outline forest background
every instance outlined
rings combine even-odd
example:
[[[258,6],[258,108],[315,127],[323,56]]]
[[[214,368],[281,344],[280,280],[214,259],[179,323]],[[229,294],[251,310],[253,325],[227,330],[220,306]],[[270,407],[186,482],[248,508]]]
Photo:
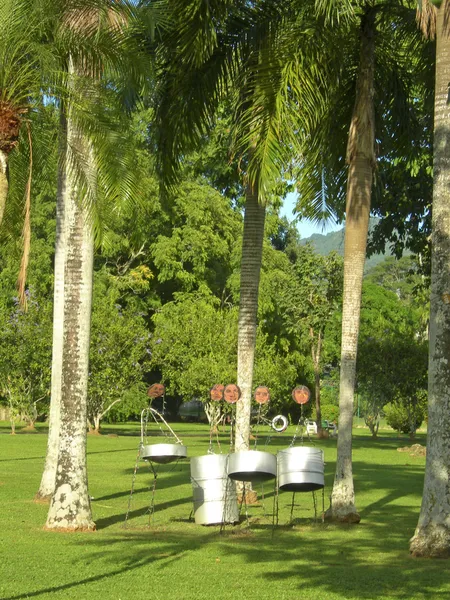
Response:
[[[131,143],[135,179],[139,182],[139,199],[134,205],[124,198],[113,206],[100,203],[96,210],[97,230],[88,402],[89,426],[98,431],[101,421],[135,420],[147,403],[146,390],[151,383],[162,380],[166,385],[165,411],[175,419],[181,403],[195,399],[206,400],[212,384],[236,381],[237,323],[244,198],[237,167],[228,157],[229,116],[225,107],[215,127],[200,151],[187,156],[182,166],[182,178],[176,190],[163,197],[159,191],[151,129],[152,110],[143,108],[132,114],[126,134]],[[296,422],[298,410],[289,393],[298,384],[307,384],[314,393],[320,387],[323,419],[337,420],[343,262],[334,250],[324,255],[300,238],[296,224],[279,215],[283,200],[294,186],[285,180],[271,199],[266,222],[260,294],[254,385],[266,385],[271,389],[273,414],[282,411]],[[401,238],[401,202],[396,219],[379,219],[371,230],[370,253],[388,247],[394,254],[366,272],[363,294],[357,378],[358,410],[375,435],[381,413],[387,414],[393,427],[413,435],[426,413],[428,287],[427,228],[429,195],[423,194],[424,227]],[[31,249],[26,294],[28,308],[21,307],[16,287],[22,252],[21,213],[11,201],[0,236],[0,321],[2,344],[0,351],[0,404],[8,408],[12,424],[24,418],[30,426],[48,416],[50,393],[53,290],[53,268],[55,245],[58,106],[48,103],[30,113],[37,153],[40,139],[45,141],[45,157],[33,172],[31,214]],[[319,330],[323,335],[323,346],[319,361],[319,378],[314,375],[314,343]],[[23,142],[11,156],[11,169],[28,159],[28,146]],[[422,168],[416,176],[422,192],[429,184],[429,174]],[[11,180],[11,196],[20,198],[20,180]],[[399,258],[407,246],[419,248],[420,252]],[[420,161],[429,160],[429,148],[425,148]]]

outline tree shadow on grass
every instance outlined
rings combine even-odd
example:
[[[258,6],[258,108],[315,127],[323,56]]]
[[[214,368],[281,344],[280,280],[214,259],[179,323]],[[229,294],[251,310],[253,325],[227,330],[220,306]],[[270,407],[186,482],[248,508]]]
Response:
[[[180,463],[169,467],[165,464],[161,469],[157,471],[156,486],[156,490],[162,490],[190,483],[189,465]],[[154,476],[151,468],[141,462],[139,468],[136,473],[136,480],[141,480],[145,477],[146,482],[148,483],[147,487],[134,488],[133,494],[138,494],[150,489],[153,485]],[[130,477],[130,486],[114,493],[95,497],[95,501],[107,501],[131,495],[130,494],[131,484],[134,473],[134,469],[126,469],[121,472]]]
[[[126,528],[133,529],[133,520],[151,513],[150,512],[150,498],[148,504],[138,509],[130,510],[128,515],[127,524],[125,522],[127,511],[122,512],[105,518],[96,519],[96,527],[99,531],[120,523]],[[155,501],[153,518],[157,518],[158,513],[170,508],[178,507],[182,504],[187,504],[191,502],[191,498],[189,497],[175,499],[162,502],[158,502],[158,498],[156,497]]]
[[[241,555],[246,563],[254,565],[261,564],[260,575],[268,584],[285,582],[289,589],[298,593],[298,597],[313,598],[339,597],[361,599],[375,599],[387,596],[405,599],[450,597],[450,565],[449,561],[411,559],[408,552],[408,540],[411,535],[418,516],[417,508],[398,503],[388,507],[390,500],[397,500],[402,496],[392,491],[379,503],[375,503],[378,510],[377,521],[358,525],[315,524],[309,525],[304,521],[296,521],[294,526],[275,527],[271,542],[262,550],[261,540],[256,544],[248,544],[238,538],[231,544],[225,541],[221,549],[231,556]],[[268,570],[266,563],[276,563],[277,568]]]
[[[100,538],[95,536],[83,538],[84,555],[78,560],[101,566],[102,573],[60,585],[9,597],[4,600],[15,600],[37,597],[46,593],[75,590],[80,586],[112,578],[124,573],[133,573],[136,581],[139,573],[167,571],[167,586],[177,585],[171,581],[174,563],[188,557],[192,566],[192,553],[198,553],[212,543],[215,555],[241,563],[240,571],[243,577],[265,581],[268,589],[273,589],[274,597],[281,589],[290,591],[286,598],[336,598],[377,600],[384,597],[404,599],[419,598],[447,598],[450,589],[449,566],[447,562],[435,560],[422,561],[409,558],[403,522],[415,518],[415,508],[396,506],[391,515],[395,526],[388,522],[356,526],[319,525],[288,528],[276,528],[273,536],[267,524],[246,532],[243,526],[236,528],[227,527],[220,535],[218,528],[210,529],[181,523],[178,531],[150,530],[145,532],[132,530]],[[210,586],[212,594],[215,582],[206,578],[205,586]]]
[[[392,536],[380,543],[380,547],[373,548],[366,536],[355,536],[349,533],[347,543],[318,539],[314,531],[305,531],[301,539],[296,538],[295,549],[287,538],[291,537],[288,531],[274,541],[272,550],[262,552],[238,539],[223,549],[231,555],[241,554],[247,563],[261,564],[261,577],[270,585],[275,582],[284,582],[299,597],[336,597],[362,599],[375,599],[387,596],[406,599],[421,597],[426,598],[447,598],[450,590],[448,565],[442,565],[442,561],[418,561],[407,557],[407,545],[403,536],[396,535],[394,539],[395,548],[392,549]],[[373,561],[373,552],[381,553],[385,550],[383,560],[379,556]],[[271,567],[267,568],[267,563],[271,563]],[[388,533],[384,531],[380,535]]]
[[[363,519],[380,512],[382,508],[392,504],[401,498],[415,496],[420,499],[423,490],[424,472],[424,465],[399,464],[395,465],[375,465],[357,461],[354,466],[356,497],[357,507],[359,495],[379,496],[358,510]]]
[[[423,466],[412,464],[382,465],[357,460],[354,465],[357,493],[364,502],[360,509],[364,519],[360,525],[312,524],[309,520],[296,518],[291,525],[272,528],[269,513],[266,520],[253,518],[248,532],[245,521],[236,527],[226,526],[220,535],[218,527],[205,529],[182,520],[161,523],[157,529],[137,530],[133,525],[128,529],[106,533],[105,530],[125,520],[125,512],[98,520],[99,531],[94,536],[83,536],[83,561],[97,566],[101,573],[74,581],[10,597],[4,600],[19,600],[66,590],[75,597],[78,586],[108,580],[129,572],[135,577],[148,567],[157,571],[167,570],[168,585],[172,585],[173,563],[183,558],[192,566],[192,552],[199,558],[202,549],[211,544],[215,556],[228,557],[246,577],[267,583],[266,589],[274,589],[274,598],[280,590],[288,590],[287,598],[339,598],[353,600],[381,600],[385,597],[400,599],[448,598],[450,594],[450,565],[447,561],[411,559],[408,553],[408,539],[412,534],[418,518],[418,503],[423,483]],[[186,482],[182,473],[174,472],[168,477],[156,507],[157,511],[190,503],[191,495],[178,498],[169,497],[170,489]],[[281,497],[281,518],[285,518],[289,510],[289,493]],[[204,593],[214,595],[214,581],[205,576]],[[130,520],[145,516],[148,506],[131,511]],[[207,564],[203,559],[200,568]]]
[[[40,456],[26,457],[4,458],[0,458],[0,462],[8,462],[23,461],[42,460],[46,459],[44,454]],[[86,455],[94,455],[116,453],[121,453],[130,452],[134,448],[124,448],[120,449],[115,449],[96,451],[88,451]]]
[[[155,553],[148,552],[153,538],[153,532],[145,533],[130,532],[107,539],[109,547],[116,548],[118,552],[114,554],[113,564],[122,566],[112,570],[105,570],[105,572],[91,577],[79,578],[73,581],[20,594],[4,597],[3,600],[19,600],[37,597],[46,594],[75,590],[81,586],[85,586],[91,583],[101,582],[143,567],[158,567],[162,569],[169,567],[174,561],[178,560],[188,551],[195,551],[205,543],[200,537],[189,538],[187,543],[182,542],[182,535],[177,535],[176,538],[167,536],[163,543],[158,536],[157,542],[159,551]],[[105,539],[96,539],[95,535],[90,538],[84,538],[83,543],[87,549],[96,547],[99,549],[91,553],[90,561],[104,561],[105,555],[104,547]],[[131,541],[133,542],[133,552],[124,552],[124,547],[128,548]],[[85,561],[85,557],[79,560]]]

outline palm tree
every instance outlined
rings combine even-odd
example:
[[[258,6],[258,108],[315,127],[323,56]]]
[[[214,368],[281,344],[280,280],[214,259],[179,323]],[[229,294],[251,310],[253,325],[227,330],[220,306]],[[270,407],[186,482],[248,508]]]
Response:
[[[66,220],[64,214],[69,201],[66,197],[68,190],[66,170],[62,167],[66,162],[67,138],[67,126],[64,112],[61,108],[59,136],[59,159],[56,206],[56,228],[54,274],[52,360],[52,364],[49,421],[46,458],[39,488],[34,499],[38,502],[49,502],[55,488],[56,472],[58,456],[60,415],[63,338],[64,314],[64,270],[65,226]]]
[[[245,207],[240,290],[237,379],[242,393],[237,406],[235,450],[249,449],[251,398],[257,320],[258,292],[264,235],[265,207],[274,193],[275,184],[282,179],[291,161],[301,153],[303,134],[317,118],[323,101],[321,84],[326,77],[325,64],[320,65],[323,28],[312,19],[313,4],[303,3],[293,18],[285,4],[269,1],[252,5],[245,3],[215,5],[216,15],[210,5],[202,7],[209,14],[196,14],[187,19],[182,2],[176,3],[172,31],[164,45],[160,93],[157,97],[157,122],[159,126],[159,152],[162,174],[172,184],[178,159],[207,134],[220,99],[227,98],[234,108],[232,155],[238,158],[243,174],[245,193]]]
[[[2,31],[0,35],[0,178],[0,226],[2,222],[9,188],[9,179],[8,168],[9,156],[17,145],[24,114],[29,110],[30,88],[34,93],[39,87],[38,61],[35,56],[30,56],[35,25],[30,19],[24,20],[24,14],[19,7],[9,0],[2,5],[0,16],[2,24]]]
[[[21,0],[14,4],[14,19],[8,22],[15,24],[13,32],[20,41],[20,35],[29,31],[25,28],[20,32],[20,24],[38,23],[20,47],[19,60],[15,60],[13,67],[5,60],[2,65],[3,82],[14,66],[20,75],[19,67],[32,74],[27,78],[17,78],[24,98],[40,96],[45,88],[48,100],[58,102],[61,118],[55,286],[54,359],[60,358],[59,366],[56,361],[53,370],[49,455],[52,460],[47,460],[48,473],[45,492],[37,495],[53,495],[46,527],[66,530],[92,529],[94,526],[90,512],[86,475],[86,394],[89,343],[95,201],[99,195],[110,200],[127,188],[129,193],[130,174],[116,169],[123,157],[117,136],[108,143],[109,119],[115,119],[110,99],[119,90],[105,76],[111,76],[113,67],[125,66],[123,26],[125,22],[124,3],[110,3],[108,0],[51,3],[51,6],[45,0]],[[10,150],[15,145],[20,112],[12,113],[12,107],[22,106],[8,88],[6,96],[3,89],[2,117],[6,115],[10,121],[3,119],[3,148]],[[51,59],[44,65],[51,68],[38,69],[36,59],[28,61],[29,56],[40,56],[39,51]],[[134,70],[130,62],[128,68],[127,78]],[[12,124],[7,132],[4,122]],[[39,73],[37,84],[35,74]]]
[[[326,189],[331,197],[341,197],[346,184],[344,259],[344,279],[341,354],[338,451],[334,484],[331,496],[331,504],[326,516],[334,520],[356,523],[361,519],[356,509],[352,465],[352,431],[355,379],[362,287],[371,203],[376,170],[375,137],[376,133],[383,149],[383,140],[397,126],[397,148],[404,147],[409,137],[404,134],[408,126],[398,127],[406,115],[411,119],[412,92],[411,73],[414,66],[418,42],[412,24],[414,14],[411,6],[400,1],[394,4],[383,0],[363,0],[347,7],[353,9],[353,19],[346,22],[338,33],[342,38],[335,46],[345,49],[346,55],[341,56],[341,66],[334,99],[328,108],[328,117],[323,120],[312,141],[315,151],[311,152],[300,179],[299,189],[303,194],[299,208],[306,215],[318,216],[331,208],[322,206]],[[346,153],[342,152],[340,143],[335,143],[336,151],[330,151],[330,139],[342,140],[344,131],[342,124],[350,122],[346,143]],[[347,100],[350,96],[355,99],[350,118],[341,118],[348,109]],[[330,3],[321,3],[330,17],[336,7]],[[374,101],[376,92],[378,96],[377,106]],[[360,48],[355,50],[355,40]],[[392,97],[387,93],[393,88]]]
[[[258,298],[264,236],[264,228],[266,208],[260,201],[257,185],[247,184],[246,193],[241,262],[239,315],[238,320],[238,350],[237,383],[241,391],[241,397],[237,404],[236,411],[236,426],[235,451],[248,450],[249,446],[251,409],[252,385],[256,339]]]
[[[86,298],[91,294],[92,278],[93,228],[96,222],[95,215],[100,193],[105,203],[113,204],[116,197],[131,198],[136,191],[125,155],[126,144],[123,117],[125,97],[130,110],[133,93],[144,70],[139,60],[139,50],[133,44],[129,35],[134,19],[134,13],[126,3],[106,0],[83,0],[82,4],[61,2],[58,13],[54,7],[50,13],[59,17],[52,21],[47,34],[53,42],[54,51],[59,61],[60,72],[56,74],[56,80],[63,80],[54,91],[60,105],[60,130],[55,261],[51,397],[46,461],[36,501],[48,501],[54,493],[60,443],[61,403],[64,373],[80,367],[83,375],[79,380],[83,404],[79,417],[79,428],[81,432],[86,399],[88,347],[90,324],[90,302]],[[64,353],[71,348],[65,344],[66,315],[76,313],[78,308],[66,304],[69,285],[80,285],[86,290],[85,307],[81,310],[78,328],[88,334],[77,338],[81,343],[78,366],[64,364]],[[67,280],[68,243],[81,243],[85,257],[80,259],[85,265],[84,271],[77,272],[80,277]],[[78,238],[69,238],[70,218],[81,210],[85,232]]]
[[[370,211],[371,193],[375,163],[374,77],[375,63],[375,22],[376,10],[370,4],[366,4],[363,11],[360,28],[361,38],[360,61],[356,86],[355,103],[351,120],[347,150],[347,162],[349,166],[347,189],[345,238],[344,243],[344,279],[342,325],[340,385],[338,450],[335,478],[332,491],[330,512],[332,517],[350,522],[359,522],[360,518],[355,506],[351,456],[352,448],[353,398],[355,386],[356,359],[359,327],[362,285]]]
[[[421,27],[427,35],[436,39],[436,65],[433,156],[432,253],[428,395],[428,418],[427,451],[424,488],[420,515],[415,533],[410,542],[410,551],[414,556],[431,557],[450,557],[450,446],[449,442],[450,420],[450,370],[448,366],[448,358],[450,343],[450,313],[448,295],[450,272],[450,190],[449,185],[450,171],[448,162],[450,133],[450,121],[448,111],[448,74],[450,66],[450,39],[448,22],[450,3],[446,0],[441,3],[422,2],[420,16]]]
[[[93,236],[92,225],[86,210],[87,200],[80,195],[81,188],[69,159],[71,152],[76,152],[85,157],[89,180],[95,179],[95,167],[89,142],[82,134],[72,119],[69,108],[65,129],[62,133],[66,144],[65,181],[60,190],[63,201],[63,237],[57,240],[65,246],[59,250],[62,255],[64,267],[57,275],[63,275],[63,285],[55,281],[55,292],[59,305],[55,302],[56,309],[61,310],[63,319],[61,351],[60,380],[60,391],[58,451],[53,494],[45,528],[71,530],[91,530],[95,528],[91,513],[88,489],[86,455],[87,391],[93,269]],[[73,64],[69,57],[68,76],[75,78]]]

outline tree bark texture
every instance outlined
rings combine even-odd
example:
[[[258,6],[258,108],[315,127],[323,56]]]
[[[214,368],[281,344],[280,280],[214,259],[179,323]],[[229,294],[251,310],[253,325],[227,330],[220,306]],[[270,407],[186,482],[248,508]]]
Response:
[[[428,393],[428,423],[426,464],[423,497],[418,524],[410,544],[411,553],[415,556],[450,558],[450,337],[450,104],[449,97],[450,75],[450,32],[444,16],[446,2],[437,10],[436,37],[436,66],[434,132],[434,161],[432,239],[432,263],[430,309],[430,327]]]
[[[67,204],[64,209],[67,221],[66,242],[64,265],[64,314],[61,383],[60,426],[59,446],[55,488],[51,501],[46,528],[68,531],[83,531],[96,529],[92,519],[87,480],[86,449],[87,431],[87,393],[93,270],[93,239],[92,230],[81,195],[73,164],[69,159],[66,163],[67,186],[72,192],[70,196],[66,196]],[[87,164],[91,164],[92,155],[88,141],[84,138],[71,121],[69,111],[67,119],[67,149],[76,148],[79,155],[83,155]]]
[[[319,438],[325,437],[324,436],[322,425],[321,405],[320,374],[320,361],[322,342],[322,333],[319,331],[316,344],[314,344],[314,332],[312,328],[310,331],[311,343],[311,352],[314,370],[315,388],[315,400],[316,414],[317,434]]]
[[[347,161],[349,165],[347,188],[345,236],[344,243],[344,275],[339,409],[339,427],[336,469],[331,499],[331,506],[326,516],[334,520],[348,522],[359,522],[360,517],[356,510],[352,466],[352,430],[356,364],[360,318],[360,313],[362,286],[370,211],[373,174],[375,166],[374,143],[374,102],[375,24],[375,11],[368,7],[361,18],[361,50],[355,102],[350,128],[347,150]]]
[[[66,160],[65,156],[67,144],[67,126],[64,109],[62,105],[60,121],[60,142],[58,175],[56,222],[56,234],[54,276],[53,336],[52,341],[52,359],[51,392],[49,419],[49,426],[46,459],[39,489],[36,495],[37,501],[50,499],[55,489],[56,472],[58,453],[60,417],[61,385],[64,315],[64,264],[66,232],[65,216],[65,209],[74,193],[66,179]]]
[[[241,397],[236,406],[236,424],[235,451],[249,450],[249,445],[252,393],[253,371],[256,341],[258,297],[264,235],[265,215],[265,207],[259,203],[258,192],[256,186],[247,185],[241,266],[239,315],[238,322],[238,352],[237,383],[241,390]]]
[[[0,226],[2,222],[7,199],[9,186],[8,177],[8,156],[6,152],[0,149]]]

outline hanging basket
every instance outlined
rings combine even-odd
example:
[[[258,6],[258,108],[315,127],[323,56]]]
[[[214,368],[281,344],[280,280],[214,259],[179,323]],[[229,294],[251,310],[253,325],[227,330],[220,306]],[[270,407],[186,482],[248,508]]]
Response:
[[[319,449],[302,446],[298,446],[279,451],[277,455],[278,465],[278,484],[280,490],[296,492],[300,492],[315,491],[324,487],[324,466],[323,451]]]
[[[241,451],[230,455],[228,467],[228,476],[235,481],[241,481],[255,483],[260,483],[275,478],[277,471],[277,461],[276,456],[271,453],[253,450]]]
[[[167,464],[187,457],[187,447],[180,444],[173,444],[162,443],[158,444],[145,445],[141,447],[140,456],[143,460],[147,460],[159,464]]]

